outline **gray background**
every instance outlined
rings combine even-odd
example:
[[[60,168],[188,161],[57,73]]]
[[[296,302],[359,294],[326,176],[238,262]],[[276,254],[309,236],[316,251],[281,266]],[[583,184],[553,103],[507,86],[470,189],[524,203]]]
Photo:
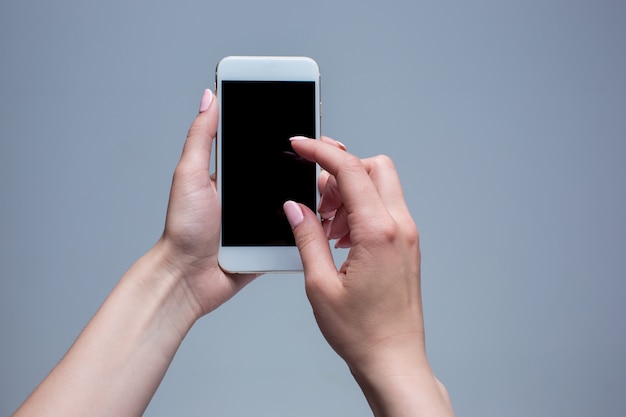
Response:
[[[422,2],[410,1],[316,1],[130,2],[2,1],[0,13],[0,415],[9,415],[57,362],[125,270],[156,241],[162,229],[172,173],[204,88],[213,85],[215,63],[223,56],[235,54],[310,55],[318,61],[323,72],[324,132],[344,142],[358,156],[388,153],[397,163],[409,204],[421,232],[428,353],[436,373],[449,388],[458,416],[619,416],[626,411],[626,302],[626,23],[626,5],[617,1]],[[345,366],[320,336],[304,294],[302,275],[263,276],[219,310],[199,321],[186,339],[146,414],[150,416],[190,415],[239,416],[362,416],[370,411]]]

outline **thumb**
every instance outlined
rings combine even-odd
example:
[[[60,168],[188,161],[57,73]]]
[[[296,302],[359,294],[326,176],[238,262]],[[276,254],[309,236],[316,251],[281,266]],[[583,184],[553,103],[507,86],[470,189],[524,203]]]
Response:
[[[219,112],[215,98],[211,90],[206,89],[202,97],[198,115],[189,129],[181,157],[181,161],[190,167],[201,170],[207,170],[210,164],[213,138],[215,137],[217,130]]]
[[[319,281],[337,277],[337,272],[327,238],[320,222],[313,212],[307,207],[292,201],[286,201],[283,206],[285,214],[291,226],[302,261],[307,284],[320,285],[325,285]]]

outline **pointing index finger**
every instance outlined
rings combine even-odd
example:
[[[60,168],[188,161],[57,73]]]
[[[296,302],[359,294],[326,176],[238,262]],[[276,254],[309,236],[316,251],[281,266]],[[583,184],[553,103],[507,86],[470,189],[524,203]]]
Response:
[[[336,178],[338,188],[342,198],[344,207],[349,214],[359,210],[372,210],[377,211],[384,208],[377,191],[369,176],[365,167],[359,158],[333,145],[316,140],[303,137],[292,137],[291,141],[293,149],[301,156],[310,161],[317,163]]]

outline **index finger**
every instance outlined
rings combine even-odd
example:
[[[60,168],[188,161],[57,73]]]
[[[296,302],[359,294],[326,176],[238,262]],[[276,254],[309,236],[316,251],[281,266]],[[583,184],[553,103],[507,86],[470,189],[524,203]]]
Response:
[[[332,145],[316,140],[303,137],[292,137],[291,143],[294,150],[302,157],[310,161],[318,163],[321,167],[334,176],[337,182],[337,187],[342,197],[343,205],[349,214],[359,210],[380,212],[385,209],[378,193],[361,160],[357,157]]]

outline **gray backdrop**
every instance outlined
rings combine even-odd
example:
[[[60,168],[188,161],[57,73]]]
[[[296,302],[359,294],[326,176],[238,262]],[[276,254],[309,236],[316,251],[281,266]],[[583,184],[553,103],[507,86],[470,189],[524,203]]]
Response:
[[[312,55],[323,72],[324,132],[342,141],[358,156],[389,153],[397,163],[411,210],[421,231],[428,353],[438,377],[448,386],[458,416],[624,416],[626,379],[626,282],[626,5],[617,1],[422,2],[412,1],[205,1],[151,2],[4,1],[0,6],[0,413],[8,416],[54,366],[125,270],[156,241],[162,230],[172,172],[204,88],[213,85],[214,67],[221,57],[234,54]],[[370,410],[344,364],[325,343],[316,326],[304,294],[302,275],[271,275],[257,280],[221,309],[199,321],[185,341],[146,414],[150,416],[321,416],[363,416]]]

